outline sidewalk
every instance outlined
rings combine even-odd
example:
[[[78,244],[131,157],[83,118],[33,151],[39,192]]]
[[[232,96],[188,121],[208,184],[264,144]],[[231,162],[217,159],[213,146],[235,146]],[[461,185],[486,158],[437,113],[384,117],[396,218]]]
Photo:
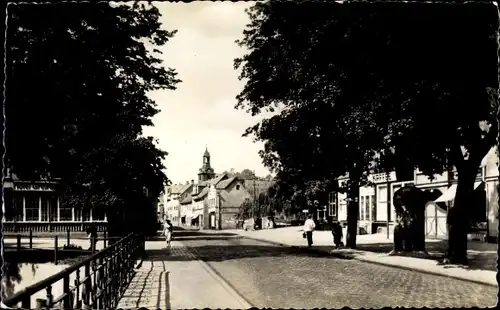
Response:
[[[241,309],[252,308],[249,304],[245,301],[223,280],[217,275],[203,262],[199,260],[184,246],[178,241],[172,241],[172,247],[170,252],[164,248],[166,244],[162,241],[146,241],[146,248],[149,256],[136,271],[137,272],[129,286],[120,300],[117,308],[129,309],[134,308],[163,309],[222,308]]]
[[[431,257],[426,259],[404,256],[391,256],[387,255],[392,249],[392,235],[389,240],[385,234],[357,235],[357,249],[333,249],[333,239],[330,231],[315,231],[313,249],[334,255],[372,263],[413,270],[425,273],[445,276],[497,287],[496,274],[497,244],[469,241],[468,247],[469,267],[453,265],[438,265],[437,260],[443,257],[446,249],[446,241],[430,239],[426,240],[426,248]],[[302,238],[301,227],[287,227],[267,230],[248,231],[240,230],[230,230],[226,231],[245,237],[287,246],[306,246],[306,241]],[[344,231],[344,244],[346,235]]]

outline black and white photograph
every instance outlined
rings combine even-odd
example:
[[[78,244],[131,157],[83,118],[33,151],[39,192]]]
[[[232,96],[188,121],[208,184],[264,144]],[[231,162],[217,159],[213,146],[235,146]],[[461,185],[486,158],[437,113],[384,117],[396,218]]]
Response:
[[[2,120],[1,309],[150,309],[367,308],[443,308],[496,307],[498,294],[497,271],[499,221],[499,71],[500,12],[497,2],[282,0],[242,1],[51,1],[5,2],[4,10]]]

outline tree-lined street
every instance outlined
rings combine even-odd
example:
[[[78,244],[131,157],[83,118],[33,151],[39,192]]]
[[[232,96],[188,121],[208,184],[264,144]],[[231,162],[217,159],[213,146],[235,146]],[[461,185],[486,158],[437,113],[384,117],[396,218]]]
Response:
[[[182,307],[195,304],[198,297],[199,307],[206,306],[202,292],[208,288],[200,288],[198,280],[192,280],[186,266],[197,260],[203,260],[239,294],[253,306],[261,308],[269,307],[276,308],[340,308],[345,306],[350,308],[413,307],[486,307],[496,304],[496,291],[495,287],[408,270],[377,265],[358,261],[335,258],[328,256],[243,238],[226,233],[207,233],[192,231],[187,233],[179,231],[169,255],[166,250],[154,249],[162,244],[152,241],[146,244],[150,256],[144,261],[144,268],[148,267],[151,259],[156,264],[163,260],[166,272],[177,273],[181,270],[186,273],[184,277],[168,281],[172,291],[180,292],[175,287],[191,283],[192,289],[201,290],[199,296],[178,305]],[[226,298],[219,292],[210,287],[214,300]],[[189,294],[189,289],[183,293]]]

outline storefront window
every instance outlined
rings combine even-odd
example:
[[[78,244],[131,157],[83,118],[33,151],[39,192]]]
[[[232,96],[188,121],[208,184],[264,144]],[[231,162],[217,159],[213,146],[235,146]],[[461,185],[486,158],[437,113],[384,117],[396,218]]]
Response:
[[[26,195],[25,197],[26,209],[25,207],[26,213],[26,221],[39,221],[39,197],[34,195]]]

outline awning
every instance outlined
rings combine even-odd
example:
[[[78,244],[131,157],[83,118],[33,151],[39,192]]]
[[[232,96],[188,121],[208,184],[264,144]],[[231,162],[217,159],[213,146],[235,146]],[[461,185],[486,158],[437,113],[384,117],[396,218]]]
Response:
[[[435,202],[447,202],[453,200],[454,200],[456,193],[457,188],[457,184],[453,184],[437,199],[436,198]],[[483,183],[481,182],[475,182],[474,186],[474,190],[475,190]]]

